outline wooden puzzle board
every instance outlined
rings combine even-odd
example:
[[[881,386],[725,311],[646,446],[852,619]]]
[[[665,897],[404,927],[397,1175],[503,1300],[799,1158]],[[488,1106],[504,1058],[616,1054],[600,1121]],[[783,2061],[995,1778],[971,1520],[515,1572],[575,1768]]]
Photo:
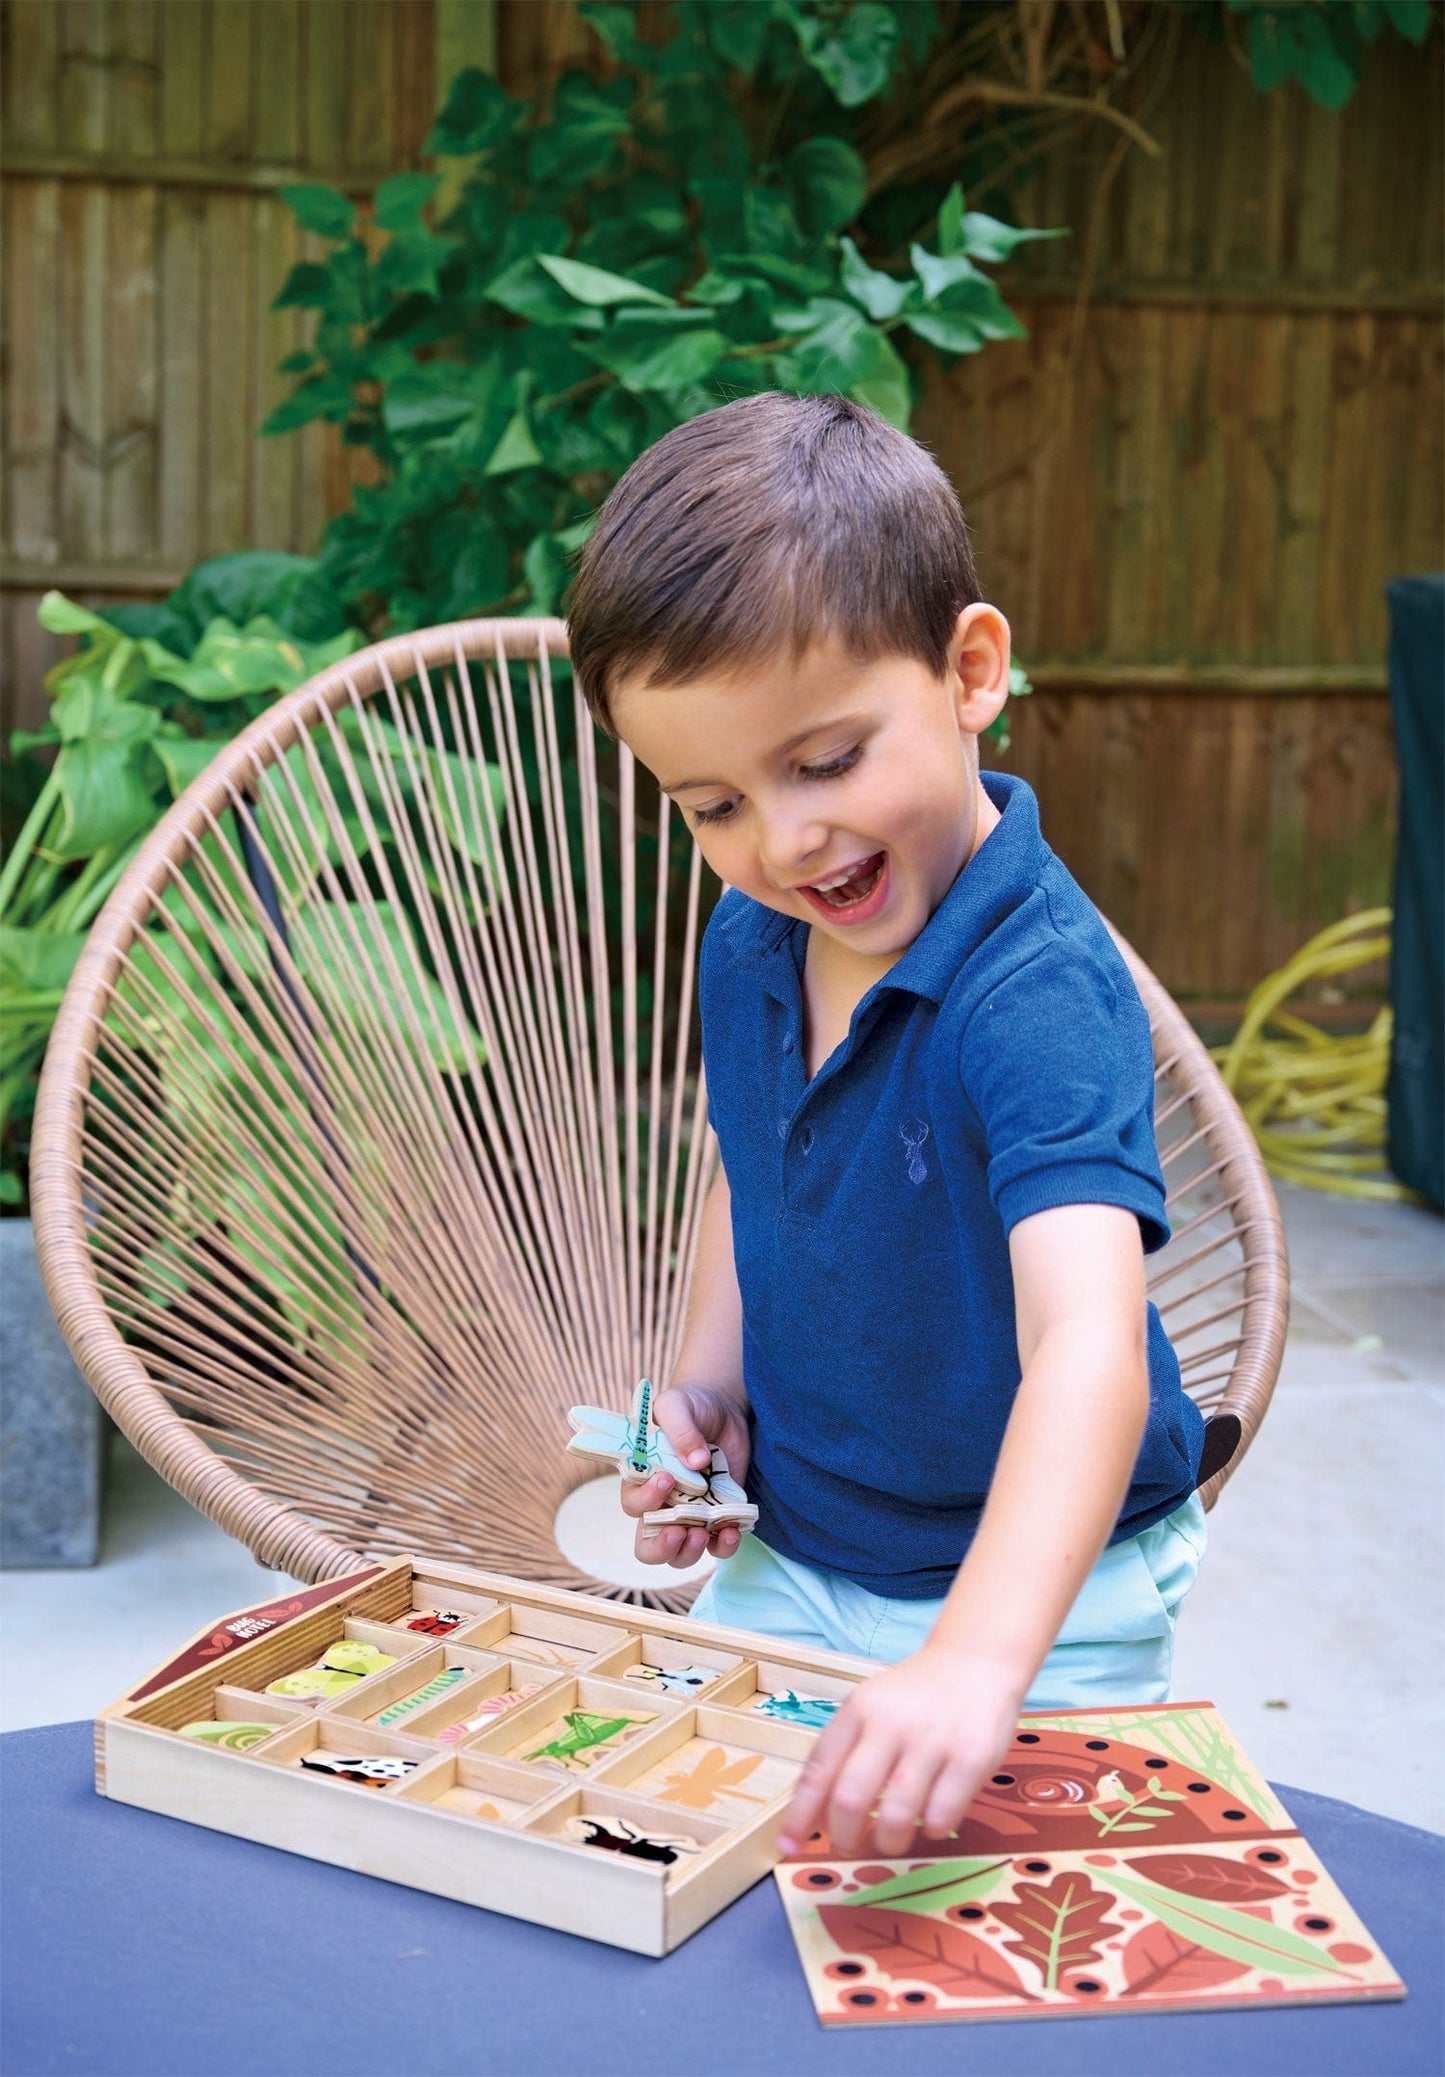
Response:
[[[1210,2008],[1400,1998],[1406,1989],[1215,1709],[1201,1703],[1025,1716],[1008,1756],[972,1805],[957,1836],[901,1859],[836,1860],[819,1834],[803,1859],[779,1866],[776,1877],[819,2017],[825,2026]]]
[[[779,1822],[820,1725],[872,1664],[466,1569],[404,1558],[230,1616],[200,1635],[97,1720],[97,1787],[112,1798],[654,1956],[669,1951],[772,1868]],[[220,1745],[186,1732],[211,1724],[238,1726]],[[276,1691],[306,1685],[326,1659],[325,1694]]]

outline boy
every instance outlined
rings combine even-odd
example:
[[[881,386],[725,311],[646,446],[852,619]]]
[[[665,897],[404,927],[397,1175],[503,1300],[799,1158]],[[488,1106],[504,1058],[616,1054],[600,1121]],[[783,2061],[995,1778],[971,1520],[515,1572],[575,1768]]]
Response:
[[[616,485],[584,554],[570,609],[571,647],[585,698],[674,798],[726,889],[708,926],[699,967],[705,1074],[723,1169],[705,1207],[684,1344],[655,1416],[685,1461],[702,1466],[715,1442],[761,1512],[754,1537],[718,1531],[699,1617],[893,1662],[857,1690],[819,1739],[783,1825],[785,1855],[823,1824],[837,1852],[905,1850],[917,1829],[945,1837],[1010,1741],[1019,1709],[1166,1699],[1174,1621],[1204,1544],[1195,1480],[1204,1428],[1144,1287],[1143,1256],[1169,1236],[1152,1123],[1152,1056],[1144,1008],[1096,913],[1043,841],[1029,788],[979,767],[977,741],[1007,697],[1009,628],[979,595],[962,514],[947,480],[918,445],[852,401],[765,393],[724,406],[669,432]],[[686,1566],[708,1542],[701,1529],[640,1534],[639,1556]],[[630,1516],[665,1503],[669,1479],[622,1489]]]

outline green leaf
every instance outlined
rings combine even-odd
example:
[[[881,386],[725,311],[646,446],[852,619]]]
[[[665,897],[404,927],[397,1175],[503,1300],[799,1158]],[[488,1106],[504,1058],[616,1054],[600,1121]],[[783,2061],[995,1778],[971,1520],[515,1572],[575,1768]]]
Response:
[[[424,210],[440,184],[440,176],[405,170],[388,178],[377,187],[374,200],[375,221],[380,228],[395,232],[413,230],[420,226]]]
[[[939,210],[938,220],[939,250],[943,256],[954,256],[963,250],[963,223],[965,211],[963,188],[960,183],[955,182],[948,192]]]
[[[635,8],[620,4],[606,4],[606,0],[585,0],[577,9],[578,16],[588,23],[611,54],[625,64],[635,66],[646,64],[650,58],[654,63],[658,54],[655,49],[642,43],[635,33]]]
[[[62,743],[105,742],[128,746],[145,742],[156,732],[161,718],[157,708],[122,698],[92,673],[81,672],[71,675],[53,700],[52,717]],[[139,652],[142,645],[126,644]]]
[[[797,217],[806,235],[821,238],[853,220],[861,209],[867,192],[867,167],[854,149],[839,138],[814,136],[797,146],[787,161],[786,174],[793,193]]]
[[[907,431],[911,421],[912,385],[907,367],[885,334],[875,333],[874,365],[853,383],[852,395],[901,430]]]
[[[309,183],[283,187],[280,193],[302,227],[326,238],[343,239],[350,235],[355,221],[355,206],[340,189],[326,184]]]
[[[553,255],[520,255],[489,282],[482,294],[501,308],[541,326],[563,326],[571,330],[601,331],[606,321],[602,310],[580,303],[541,267],[540,261]]]
[[[318,419],[338,422],[348,416],[354,401],[349,383],[339,376],[327,374],[303,383],[268,415],[259,429],[262,436],[272,436],[297,429]]]
[[[467,67],[452,80],[445,104],[425,144],[425,152],[445,156],[469,156],[489,149],[510,131],[523,113],[524,104],[515,103],[493,76],[477,67]]]
[[[644,285],[584,263],[550,254],[539,254],[536,261],[568,295],[585,306],[602,308],[637,302],[672,309],[672,299]]]
[[[0,926],[0,989],[39,993],[63,991],[87,940],[88,932],[60,932],[39,927],[21,928]]]
[[[482,1059],[481,1040],[468,1022],[452,1008],[442,987],[421,964],[413,929],[403,909],[381,901],[367,910],[356,904],[331,904],[340,914],[320,917],[311,911],[297,918],[291,930],[292,956],[309,987],[326,1004],[331,1015],[353,1016],[362,1029],[374,1030],[379,1022],[403,1035],[403,1046],[414,1046],[413,1021],[433,1063],[444,1070],[460,1073]]]
[[[654,390],[673,391],[708,379],[731,346],[722,332],[709,328],[678,330],[630,324],[624,320],[614,324],[602,338],[586,347],[588,357],[617,375],[627,388],[635,392]]]
[[[108,846],[122,844],[157,820],[157,806],[133,758],[130,743],[98,737],[67,743],[60,752],[55,767],[61,803],[61,827],[53,855],[64,860],[84,858]]]
[[[906,320],[908,330],[943,351],[960,354],[980,351],[985,342],[983,335],[971,319],[960,313],[915,314]]]
[[[1414,45],[1422,44],[1429,35],[1432,17],[1429,0],[1385,0],[1386,13],[1397,33]]]
[[[114,632],[100,615],[70,600],[56,589],[44,594],[37,611],[37,618],[41,626],[53,633],[87,633],[114,640]]]
[[[1008,225],[986,214],[970,212],[963,217],[962,232],[965,250],[971,257],[996,263],[1006,262],[1017,248],[1024,243],[1062,238],[1071,235],[1067,227],[1048,229],[1021,228]]]
[[[752,78],[761,59],[773,19],[773,10],[762,0],[710,0],[701,16],[710,43],[724,63]]]
[[[845,236],[840,240],[842,284],[876,322],[894,318],[903,308],[913,290],[914,284],[872,268],[861,257],[852,238]]]
[[[154,677],[175,686],[199,703],[230,701],[243,696],[289,691],[353,650],[356,638],[350,631],[325,643],[308,643],[288,634],[267,616],[259,616],[240,630],[222,617],[211,621],[190,659],[176,659],[152,641],[143,645]]]
[[[860,1890],[847,1898],[845,1908],[866,1908],[885,1905],[894,1910],[934,1914],[988,1892],[1009,1862],[996,1856],[941,1859]]]
[[[1214,1953],[1275,1974],[1291,1976],[1346,1973],[1324,1947],[1286,1929],[1226,1905],[1173,1892],[1151,1882],[1132,1879],[1110,1869],[1109,1886],[1145,1908],[1172,1931]]]
[[[865,0],[851,6],[828,35],[817,18],[805,15],[796,7],[787,8],[806,58],[842,107],[853,108],[883,91],[888,86],[896,59],[899,25],[890,8]]]
[[[398,297],[421,293],[439,295],[438,272],[458,251],[456,240],[420,228],[394,234],[376,264],[375,273],[379,286],[390,295]]]
[[[910,249],[911,261],[925,296],[931,303],[947,290],[965,281],[988,280],[964,253],[937,257],[915,242]]]
[[[533,182],[580,184],[614,171],[621,143],[631,128],[628,110],[618,102],[614,88],[602,86],[585,73],[571,70],[562,77],[554,94],[551,121],[532,132],[528,168]]]
[[[277,310],[289,307],[324,308],[331,298],[332,278],[327,267],[314,262],[300,262],[293,266],[271,307]],[[294,356],[289,356],[280,365],[284,372]],[[312,356],[305,356],[305,364],[309,366]]]
[[[155,737],[153,747],[161,762],[173,798],[178,798],[185,788],[207,768],[230,738],[222,735],[196,738],[183,735],[175,737]]]
[[[489,479],[542,464],[543,457],[532,435],[525,408],[519,408],[509,420],[483,472]]]

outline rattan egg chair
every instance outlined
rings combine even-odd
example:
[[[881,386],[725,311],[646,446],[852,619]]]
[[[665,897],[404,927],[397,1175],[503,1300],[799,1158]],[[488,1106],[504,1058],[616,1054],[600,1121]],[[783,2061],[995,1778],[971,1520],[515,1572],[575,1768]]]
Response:
[[[567,1407],[580,1400],[624,1407],[640,1374],[663,1380],[675,1359],[716,1143],[707,1123],[694,999],[697,946],[713,884],[678,817],[624,750],[596,731],[569,677],[560,621],[473,621],[384,642],[341,662],[275,705],[188,787],[140,851],[93,930],[53,1032],[38,1110],[32,1180],[38,1251],[52,1302],[79,1365],[122,1430],[170,1483],[269,1565],[311,1582],[354,1568],[360,1557],[408,1550],[675,1610],[692,1598],[681,1582],[641,1591],[582,1576],[556,1548],[556,1509],[596,1468],[565,1452]],[[1150,1276],[1195,1395],[1210,1414],[1209,1500],[1262,1418],[1279,1363],[1286,1317],[1286,1264],[1276,1205],[1252,1140],[1203,1047],[1154,979],[1126,949],[1154,1024],[1159,1126],[1178,1229]]]

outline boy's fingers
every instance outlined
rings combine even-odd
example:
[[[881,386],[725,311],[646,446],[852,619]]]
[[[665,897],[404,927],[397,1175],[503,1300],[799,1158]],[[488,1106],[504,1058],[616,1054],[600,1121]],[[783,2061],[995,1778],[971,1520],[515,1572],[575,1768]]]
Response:
[[[943,1756],[936,1751],[926,1750],[920,1753],[905,1752],[898,1760],[880,1795],[873,1824],[871,1844],[881,1855],[904,1854],[914,1838],[927,1807]]]
[[[621,1503],[624,1513],[634,1518],[666,1505],[674,1487],[674,1480],[667,1471],[658,1471],[645,1481],[638,1483],[622,1480],[620,1487]]]
[[[977,1785],[977,1771],[951,1765],[945,1767],[935,1780],[923,1813],[923,1829],[931,1838],[944,1839],[957,1830]]]
[[[689,1395],[682,1389],[674,1388],[659,1397],[656,1403],[655,1418],[672,1447],[683,1462],[696,1469],[705,1470],[711,1463],[711,1444],[698,1425]]]
[[[683,1539],[676,1553],[670,1561],[674,1566],[685,1567],[696,1562],[706,1549],[708,1533],[705,1527],[694,1525],[685,1530]]]
[[[639,1526],[634,1543],[635,1556],[644,1563],[672,1563],[687,1532],[679,1526],[651,1528],[644,1524]]]
[[[709,1548],[712,1555],[719,1559],[725,1559],[732,1556],[739,1547],[741,1538],[739,1530],[734,1526],[724,1526],[713,1533],[709,1543]]]
[[[897,1745],[890,1739],[859,1742],[836,1776],[828,1801],[825,1821],[833,1853],[848,1858],[863,1850],[879,1795],[898,1757]]]
[[[846,1710],[835,1717],[820,1737],[804,1767],[791,1802],[785,1814],[778,1842],[779,1853],[785,1858],[796,1852],[822,1824],[823,1815],[835,1777],[861,1733]]]

